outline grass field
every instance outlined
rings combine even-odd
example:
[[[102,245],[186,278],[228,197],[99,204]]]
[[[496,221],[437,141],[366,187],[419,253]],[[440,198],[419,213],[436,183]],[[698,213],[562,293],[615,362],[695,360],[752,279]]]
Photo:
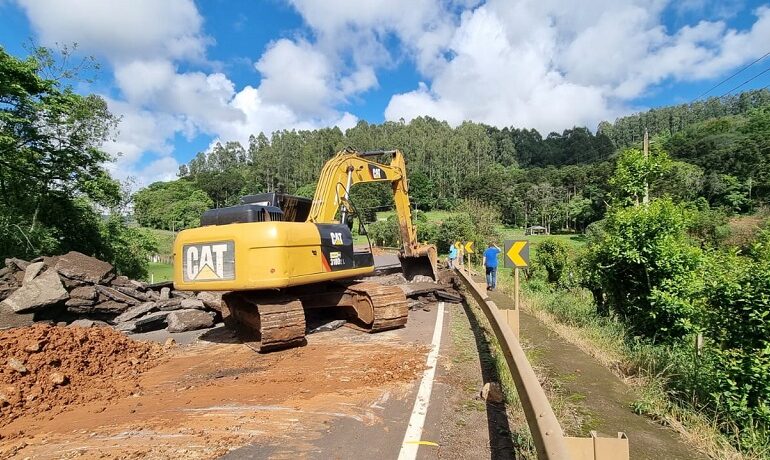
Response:
[[[173,273],[171,264],[157,263],[150,262],[148,269],[149,269],[148,279],[145,281],[152,282],[168,281],[172,280]]]
[[[165,257],[171,257],[173,253],[173,244],[176,234],[175,232],[164,230],[142,227],[142,229],[147,231],[154,235],[157,241],[158,245],[158,254]]]

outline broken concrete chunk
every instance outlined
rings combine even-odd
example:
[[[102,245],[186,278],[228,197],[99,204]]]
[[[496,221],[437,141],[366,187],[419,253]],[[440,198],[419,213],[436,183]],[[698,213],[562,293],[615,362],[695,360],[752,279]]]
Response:
[[[77,298],[71,298],[65,302],[65,306],[68,307],[80,307],[93,306],[95,302],[94,300],[85,299]]]
[[[163,287],[160,291],[160,300],[167,300],[171,297],[170,296],[171,289],[167,287]]]
[[[481,392],[481,396],[486,402],[493,403],[499,403],[503,401],[503,394],[499,383],[495,382],[489,382],[484,384]]]
[[[115,301],[131,305],[137,305],[141,303],[140,301],[132,297],[121,292],[114,288],[98,285],[96,288],[97,292],[106,296]]]
[[[185,299],[189,298],[193,298],[194,296],[192,293],[184,291],[172,290],[170,294],[170,297],[179,297]]]
[[[5,266],[14,271],[24,271],[29,264],[29,262],[16,258],[5,258]]]
[[[71,298],[74,298],[90,300],[95,300],[97,297],[97,292],[95,286],[81,286],[75,288],[71,290],[69,294]]]
[[[164,311],[168,311],[177,310],[181,308],[182,299],[176,298],[174,299],[170,299],[163,301],[163,300],[156,302],[159,310]]]
[[[189,310],[180,310],[172,312],[168,315],[167,320],[168,325],[167,330],[170,332],[180,332],[189,331],[212,327],[214,324],[214,319],[212,314],[198,310],[191,309]]]
[[[11,308],[14,312],[21,313],[36,311],[68,299],[68,294],[55,271],[48,270],[17,290],[7,298],[0,303],[0,305],[4,305]]]
[[[114,329],[118,331],[125,332],[133,332],[135,329],[135,321],[127,321],[125,322],[119,323],[114,326]]]
[[[331,331],[339,328],[343,326],[347,321],[343,319],[339,319],[337,320],[333,320],[331,321],[316,327],[308,331],[308,334],[314,334],[312,333]]]
[[[74,321],[67,326],[70,327],[74,327],[89,328],[99,326],[107,326],[107,323],[102,321],[86,319],[79,319]]]
[[[102,314],[120,314],[130,307],[128,304],[123,303],[112,300],[107,301],[95,304],[80,306],[68,306],[67,311],[71,313],[80,314],[90,314],[95,313]]]
[[[223,294],[222,292],[202,291],[197,294],[196,298],[202,301],[207,308],[215,310],[221,313],[223,310],[222,298]]]
[[[26,285],[26,284],[34,279],[43,270],[44,266],[44,262],[34,262],[36,263],[31,263],[26,267],[23,280],[22,281],[22,285]]]
[[[157,308],[156,304],[153,302],[146,302],[139,305],[131,307],[114,319],[114,323],[123,323],[132,320],[152,311]]]
[[[64,286],[67,290],[71,290],[84,286],[89,286],[88,282],[83,281],[70,279],[66,277],[62,276],[60,279]]]
[[[133,287],[119,286],[113,286],[113,290],[114,289],[120,292],[133,298],[143,302],[149,300],[147,296],[143,293]]]
[[[114,276],[113,271],[113,267],[111,264],[75,251],[72,251],[62,256],[59,256],[54,268],[65,277],[76,280],[85,281],[94,284],[110,279]]]
[[[12,308],[0,302],[0,330],[16,327],[28,326],[34,324],[34,313],[15,313]]]
[[[167,316],[170,314],[167,312],[158,312],[146,316],[140,319],[135,321],[134,332],[146,332],[161,329],[166,326],[167,322]]]
[[[112,300],[111,300],[97,304],[94,308],[94,312],[101,313],[121,313],[130,308],[128,304]]]
[[[18,287],[13,286],[1,287],[0,285],[0,300],[4,300],[5,299],[15,292],[18,288]]]
[[[182,299],[180,305],[181,309],[190,309],[205,310],[205,305],[203,301],[198,299]]]
[[[110,283],[113,287],[116,287],[121,286],[126,287],[130,286],[130,281],[128,277],[123,275],[119,275],[112,279]]]
[[[136,280],[130,280],[129,282],[130,286],[141,291],[145,291],[146,289],[146,283]]]

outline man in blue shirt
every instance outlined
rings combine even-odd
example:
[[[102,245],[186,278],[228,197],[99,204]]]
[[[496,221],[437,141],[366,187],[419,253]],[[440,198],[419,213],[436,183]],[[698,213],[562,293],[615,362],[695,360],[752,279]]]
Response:
[[[498,264],[498,255],[501,251],[499,247],[492,243],[489,243],[488,247],[483,254],[483,261],[486,271],[486,276],[487,290],[494,290],[496,287],[496,276]]]
[[[457,249],[454,245],[454,244],[450,242],[450,247],[448,257],[448,263],[449,269],[454,269],[454,265],[456,258],[457,260],[458,253]]]

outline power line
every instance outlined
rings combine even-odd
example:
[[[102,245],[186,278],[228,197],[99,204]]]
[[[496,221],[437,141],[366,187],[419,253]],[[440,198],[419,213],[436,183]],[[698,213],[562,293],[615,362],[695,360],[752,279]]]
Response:
[[[757,74],[751,78],[747,80],[723,94],[722,97],[727,95],[738,89],[748,83],[752,81],[758,77],[770,71],[770,67],[768,67],[768,68]]]
[[[770,55],[770,50],[762,56],[733,74],[712,87],[694,99],[693,98],[693,102],[699,99],[712,91],[739,74],[743,72],[769,55]]]

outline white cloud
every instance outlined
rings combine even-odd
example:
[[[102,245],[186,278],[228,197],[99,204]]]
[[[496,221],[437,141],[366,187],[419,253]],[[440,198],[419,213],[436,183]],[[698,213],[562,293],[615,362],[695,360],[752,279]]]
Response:
[[[308,43],[302,40],[296,42],[286,39],[281,39],[271,44],[256,64],[256,68],[263,76],[260,86],[261,95],[264,101],[270,103],[284,104],[290,109],[301,114],[317,115],[330,111],[330,103],[337,102],[334,90],[334,75],[332,66],[326,56],[316,50]]]
[[[730,30],[722,21],[706,21],[669,33],[660,21],[666,2],[600,1],[572,3],[546,1],[537,3],[493,0],[473,10],[465,12],[442,49],[450,57],[432,67],[434,71],[426,72],[430,85],[420,84],[416,90],[393,96],[385,112],[387,119],[411,119],[420,115],[429,115],[456,123],[469,119],[501,126],[535,127],[544,133],[577,125],[595,126],[602,119],[610,119],[629,110],[627,105],[648,90],[667,80],[688,81],[712,78],[764,54],[770,39],[770,8],[762,7],[756,11],[757,20],[748,31]]]
[[[60,43],[77,42],[82,50],[106,60],[111,66],[120,98],[107,98],[111,111],[122,118],[116,138],[103,146],[117,160],[107,166],[113,175],[121,179],[134,176],[137,187],[174,177],[178,167],[173,145],[175,136],[180,134],[190,139],[203,132],[217,139],[236,140],[246,144],[251,134],[286,129],[307,129],[335,125],[346,129],[358,121],[354,115],[336,110],[335,105],[343,103],[350,97],[377,85],[374,69],[365,67],[351,71],[337,70],[337,63],[306,41],[282,39],[271,44],[256,64],[263,77],[258,87],[248,85],[238,91],[228,76],[221,72],[179,71],[179,63],[191,63],[210,68],[205,51],[211,40],[202,32],[203,20],[192,0],[130,0],[107,2],[99,0],[75,0],[68,2],[53,0],[19,0],[42,44],[50,46]]]
[[[139,56],[150,57],[203,58],[206,40],[200,32],[203,20],[192,0],[107,0],[17,0],[26,12],[35,31],[44,45],[77,42],[87,51],[112,60]]]

